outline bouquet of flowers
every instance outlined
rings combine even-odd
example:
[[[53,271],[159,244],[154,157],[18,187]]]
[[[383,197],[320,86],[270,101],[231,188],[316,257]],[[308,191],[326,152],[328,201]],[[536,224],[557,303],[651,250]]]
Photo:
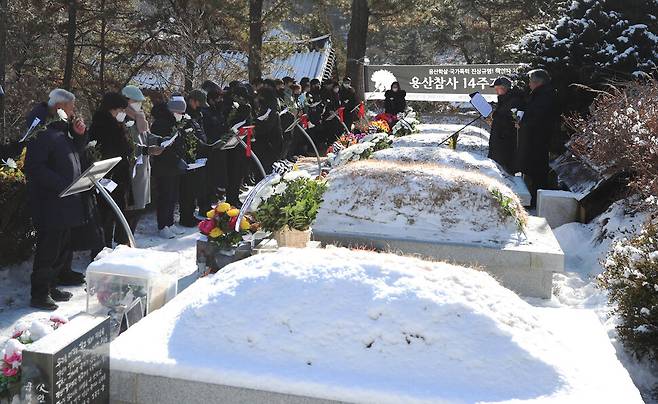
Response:
[[[389,148],[393,141],[394,137],[386,133],[375,133],[366,135],[359,140],[359,143],[370,143],[374,144],[373,148],[373,152]]]
[[[334,154],[343,149],[351,146],[358,143],[359,141],[364,135],[362,134],[346,133],[348,134],[341,135],[338,140],[328,147],[327,153],[334,153]]]
[[[392,130],[392,134],[397,137],[406,136],[418,132],[417,126],[420,122],[417,118],[416,113],[410,109],[406,114],[399,119],[397,123],[393,126]]]
[[[20,388],[20,384],[22,360],[22,351],[30,344],[40,339],[69,321],[65,317],[54,315],[47,320],[34,320],[31,325],[26,323],[20,324],[16,327],[10,339],[6,341],[0,355],[0,398],[7,397],[10,401],[13,395],[17,395]]]
[[[208,241],[215,244],[222,250],[230,250],[240,243],[249,232],[257,228],[248,217],[244,217],[240,224],[239,231],[235,230],[240,210],[227,203],[220,203],[214,208],[206,213],[207,219],[199,223],[198,227],[201,233],[208,237]]]
[[[295,170],[273,180],[267,188],[259,192],[251,207],[255,212],[256,218],[264,230],[274,232],[282,229],[287,226],[291,229],[302,231],[308,230],[315,219],[321,203],[323,194],[326,189],[326,184],[324,180],[315,180],[305,171]]]
[[[365,142],[358,143],[342,150],[336,154],[328,154],[327,156],[328,160],[332,167],[338,167],[352,161],[357,161],[369,158],[375,150],[376,144],[371,142]]]
[[[391,129],[389,124],[386,120],[380,119],[382,120],[375,120],[370,122],[368,130],[371,133],[383,132],[389,134],[387,133],[391,133]]]

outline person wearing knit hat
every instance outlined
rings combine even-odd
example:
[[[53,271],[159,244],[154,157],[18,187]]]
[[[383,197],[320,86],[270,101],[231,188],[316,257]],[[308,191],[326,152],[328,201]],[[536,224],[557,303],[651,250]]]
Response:
[[[146,98],[137,86],[128,85],[122,89],[121,94],[128,99],[128,106],[125,110],[127,117],[126,127],[130,138],[135,146],[130,169],[132,174],[131,185],[133,196],[131,203],[126,208],[126,217],[133,232],[134,232],[145,208],[151,203],[151,157],[161,154],[163,150],[158,144],[158,139],[150,133],[149,123],[142,106]]]
[[[195,89],[190,92],[187,98],[189,106],[194,109],[205,108],[209,107],[207,100],[207,92],[201,89]]]

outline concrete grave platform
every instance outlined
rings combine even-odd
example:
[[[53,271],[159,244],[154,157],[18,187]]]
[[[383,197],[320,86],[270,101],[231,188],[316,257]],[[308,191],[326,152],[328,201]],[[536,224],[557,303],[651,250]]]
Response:
[[[566,191],[552,190],[538,190],[537,201],[537,212],[538,216],[544,217],[552,228],[556,228],[567,223],[575,222],[578,217],[578,201],[575,193]]]
[[[338,401],[252,389],[173,378],[147,374],[127,372],[118,370],[111,370],[110,404],[163,404],[170,403],[201,404],[218,403],[227,404],[238,403],[261,404],[339,404],[343,402]]]
[[[335,229],[330,227],[313,227],[313,239],[328,244],[350,247],[365,247],[383,251],[399,252],[424,258],[450,262],[483,268],[504,286],[523,296],[550,299],[552,292],[552,280],[554,272],[564,272],[564,254],[545,219],[537,217],[529,217],[526,232],[528,244],[501,246],[481,244],[463,243],[405,238],[399,236],[360,232],[356,230]]]

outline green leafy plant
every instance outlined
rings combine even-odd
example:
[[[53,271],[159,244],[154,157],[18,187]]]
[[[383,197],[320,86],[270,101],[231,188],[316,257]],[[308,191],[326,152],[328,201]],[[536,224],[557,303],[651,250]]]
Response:
[[[527,220],[516,200],[509,196],[505,195],[497,188],[492,188],[490,192],[494,200],[498,202],[500,208],[504,215],[511,218],[516,222],[517,230],[525,235],[525,228],[527,224]]]
[[[326,188],[326,182],[303,178],[298,178],[287,183],[287,187],[283,193],[273,195],[260,205],[255,215],[256,219],[264,230],[269,231],[277,231],[283,229],[286,225],[291,229],[302,231],[308,230],[316,217]]]
[[[621,341],[637,358],[645,358],[651,361],[658,361],[658,225],[655,221],[649,223],[641,234],[629,240],[625,239],[614,244],[604,264],[604,271],[597,279],[599,287],[608,290],[608,298],[613,307],[614,312],[620,316],[621,321],[617,328]]]

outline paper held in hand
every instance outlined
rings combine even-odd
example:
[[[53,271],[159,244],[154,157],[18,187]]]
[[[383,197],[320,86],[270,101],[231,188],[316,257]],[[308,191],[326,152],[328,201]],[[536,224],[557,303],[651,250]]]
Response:
[[[188,171],[197,169],[205,166],[207,162],[207,158],[199,158],[201,159],[197,159],[194,163],[191,163],[187,165],[187,169]]]
[[[164,141],[160,144],[161,147],[166,148],[172,145],[175,141],[178,136],[178,134],[177,132],[174,136]]]

